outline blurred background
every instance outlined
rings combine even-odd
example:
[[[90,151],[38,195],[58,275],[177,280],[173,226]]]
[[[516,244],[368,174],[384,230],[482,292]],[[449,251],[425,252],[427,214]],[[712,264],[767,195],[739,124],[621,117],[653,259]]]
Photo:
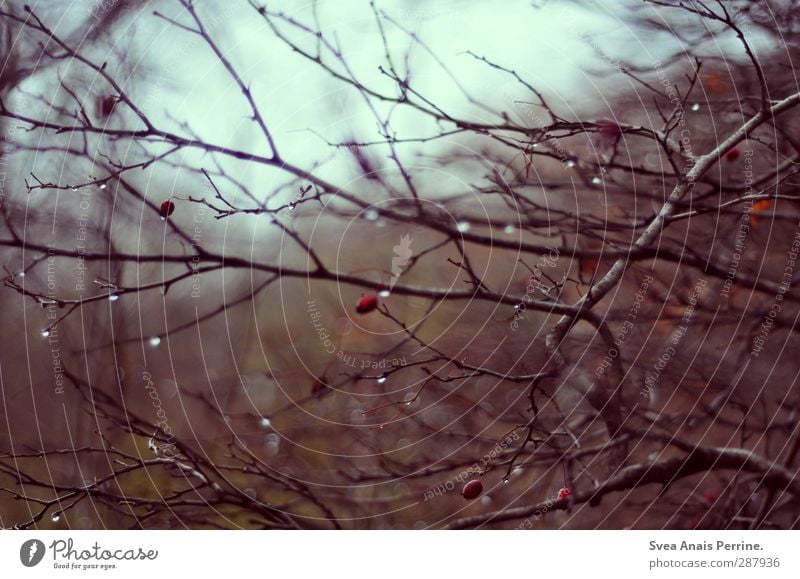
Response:
[[[798,467],[795,265],[798,229],[793,103],[741,132],[749,118],[799,91],[795,78],[796,2],[665,3],[568,1],[294,2],[142,0],[52,2],[4,2],[0,11],[4,60],[0,76],[2,309],[6,330],[0,344],[0,525],[43,528],[584,528],[790,528],[798,524],[797,491],[786,476]],[[676,202],[667,200],[706,154],[713,158]],[[468,500],[461,488],[470,480],[481,480],[480,496]],[[641,238],[668,205],[669,212],[655,237]]]

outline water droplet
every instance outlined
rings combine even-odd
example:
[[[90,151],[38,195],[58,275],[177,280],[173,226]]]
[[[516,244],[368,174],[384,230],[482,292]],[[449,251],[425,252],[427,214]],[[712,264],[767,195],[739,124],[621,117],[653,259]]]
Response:
[[[376,382],[380,384],[385,383],[387,379],[387,377],[383,374],[382,374],[377,377],[376,378]]]
[[[154,336],[149,339],[149,345],[153,347],[157,347],[161,342],[161,338],[157,336]]]
[[[695,111],[699,111],[700,107],[700,103],[696,103],[691,106],[691,110],[697,112]]]
[[[576,164],[574,160],[571,159],[566,162],[566,166],[569,168],[571,168],[575,167]]]
[[[113,302],[118,300],[119,299],[119,295],[113,294],[108,297],[109,301]]]
[[[591,182],[596,185],[598,185],[602,183],[602,179],[599,177],[595,176],[592,180]]]
[[[488,495],[486,495],[481,498],[481,502],[483,505],[487,505],[491,504],[492,500],[490,496]]]
[[[368,209],[364,214],[364,218],[368,220],[369,221],[376,221],[379,217],[379,213],[374,209]]]
[[[522,474],[523,470],[522,467],[515,467],[512,471],[512,475],[514,476],[518,476]]]
[[[277,454],[279,449],[280,443],[280,437],[276,434],[270,434],[264,437],[264,445],[267,455],[273,456]]]
[[[48,330],[43,330],[41,333],[42,337],[46,337],[50,336],[50,331]]]
[[[502,479],[502,481],[504,484],[508,484],[510,481],[508,477],[506,477]]]
[[[107,186],[105,183],[101,183],[99,187],[101,190],[106,189],[106,185]]]
[[[654,452],[649,453],[648,458],[649,460],[654,461],[658,459],[659,453],[656,451],[652,451]]]
[[[248,488],[243,491],[246,496],[247,496],[251,499],[255,500],[257,496],[256,490],[252,488]]]
[[[56,523],[60,521],[61,516],[59,512],[53,512],[50,517],[52,522]]]
[[[155,440],[151,437],[148,441],[148,449],[153,452],[157,454],[157,446]]]
[[[20,278],[24,278],[26,274],[24,273],[26,272],[22,271],[18,273],[18,275]]]
[[[271,425],[271,420],[267,417],[262,417],[260,421],[260,425],[264,428],[269,428]]]
[[[459,222],[457,225],[457,230],[462,233],[465,232],[469,231],[471,225],[467,222]]]
[[[515,232],[515,228],[514,226],[509,224],[510,225],[505,226],[504,231],[504,233],[508,234],[512,234]]]
[[[79,190],[78,189],[77,187],[71,187],[71,191],[75,192]]]
[[[384,298],[388,298],[391,294],[392,293],[388,290],[383,290],[378,293],[378,295],[379,297]]]
[[[412,392],[408,392],[404,397],[404,400],[409,404],[411,403],[416,396],[416,394]]]
[[[162,217],[159,218],[163,221],[166,221],[166,218],[162,216]]]

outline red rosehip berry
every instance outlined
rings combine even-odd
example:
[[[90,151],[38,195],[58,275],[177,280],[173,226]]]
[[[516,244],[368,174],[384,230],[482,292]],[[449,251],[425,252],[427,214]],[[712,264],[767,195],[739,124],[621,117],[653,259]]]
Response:
[[[753,226],[757,225],[759,221],[759,215],[765,213],[769,211],[771,207],[771,201],[767,199],[763,199],[753,203],[751,210],[750,217],[751,222]]]
[[[378,307],[378,299],[376,295],[372,294],[363,294],[359,299],[356,305],[356,312],[360,314],[365,314],[370,312],[374,310]]]
[[[325,394],[329,387],[328,386],[323,379],[316,379],[312,385],[311,392],[312,396],[320,397]]]
[[[557,496],[559,500],[563,500],[570,496],[571,494],[570,490],[566,487],[559,489]]]
[[[730,150],[729,150],[725,156],[728,161],[730,162],[734,162],[739,158],[740,154],[740,152],[738,148],[735,147]]]
[[[110,95],[106,95],[100,99],[99,108],[101,117],[105,118],[109,117],[112,113],[117,103],[118,102],[116,98]]]
[[[174,212],[176,207],[174,203],[170,200],[165,200],[167,201],[162,202],[160,206],[159,212],[162,219],[166,219]]]
[[[622,136],[622,129],[618,124],[612,121],[604,121],[599,124],[599,134],[604,140],[616,142]]]
[[[715,93],[724,92],[727,86],[727,84],[723,77],[717,74],[709,74],[703,81],[704,86],[709,90],[709,92]]]
[[[462,491],[462,495],[463,495],[465,499],[470,500],[477,498],[483,491],[483,487],[481,481],[477,479],[467,482]]]

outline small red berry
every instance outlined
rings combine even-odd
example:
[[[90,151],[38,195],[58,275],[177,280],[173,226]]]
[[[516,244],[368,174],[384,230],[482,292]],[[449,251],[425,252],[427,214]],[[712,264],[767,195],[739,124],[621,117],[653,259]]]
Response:
[[[174,203],[170,200],[165,200],[167,201],[162,202],[160,206],[159,212],[163,220],[167,218],[174,212],[176,207]]]
[[[311,390],[311,395],[319,397],[325,393],[329,387],[324,381],[324,379],[316,379],[313,384]]]
[[[703,81],[704,86],[711,92],[714,93],[724,92],[727,86],[727,84],[723,77],[717,74],[709,74]]]
[[[108,95],[101,98],[99,104],[100,114],[102,118],[106,118],[111,115],[117,103],[118,102],[116,98],[110,95]]]
[[[462,495],[463,495],[465,499],[470,500],[477,498],[483,491],[483,487],[481,481],[477,479],[467,482],[462,491]]]
[[[565,487],[559,490],[557,495],[559,500],[561,500],[565,499],[571,495],[571,493],[569,489]]]
[[[612,121],[604,121],[599,124],[599,133],[604,140],[616,142],[620,138],[622,134],[622,130],[620,126],[616,123]]]
[[[735,147],[730,150],[729,150],[725,156],[728,161],[730,162],[734,162],[739,158],[740,154],[740,152],[738,148]]]
[[[356,312],[360,314],[365,314],[370,312],[374,310],[378,307],[378,299],[376,295],[372,294],[363,294],[359,299],[356,305]]]

